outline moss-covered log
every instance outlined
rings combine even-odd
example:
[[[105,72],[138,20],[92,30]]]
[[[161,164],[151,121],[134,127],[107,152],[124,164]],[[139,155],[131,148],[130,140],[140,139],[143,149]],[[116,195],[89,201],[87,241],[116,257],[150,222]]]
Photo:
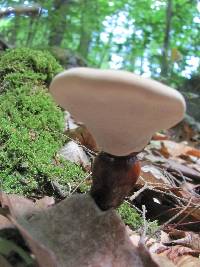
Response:
[[[0,57],[0,162],[0,168],[1,188],[8,193],[20,193],[26,195],[35,195],[52,194],[51,181],[55,180],[64,186],[70,183],[75,185],[83,174],[82,170],[79,166],[63,160],[57,156],[57,152],[62,146],[66,140],[63,134],[64,122],[63,112],[56,106],[48,92],[48,85],[54,75],[61,71],[61,67],[49,53],[22,48],[20,49],[9,50]]]

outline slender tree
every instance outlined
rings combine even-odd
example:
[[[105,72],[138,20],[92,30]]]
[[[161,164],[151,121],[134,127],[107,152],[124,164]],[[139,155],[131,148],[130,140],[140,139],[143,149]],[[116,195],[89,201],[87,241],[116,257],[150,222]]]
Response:
[[[166,25],[164,39],[162,51],[161,69],[161,76],[164,78],[168,76],[169,68],[169,64],[168,60],[170,44],[170,36],[171,28],[173,13],[173,0],[169,0],[167,1],[166,12]]]
[[[50,30],[49,37],[49,45],[52,46],[60,46],[62,42],[64,34],[66,30],[67,26],[67,20],[66,18],[68,9],[71,2],[70,0],[53,0],[53,5],[49,10],[49,14],[48,18],[50,27],[49,32]]]

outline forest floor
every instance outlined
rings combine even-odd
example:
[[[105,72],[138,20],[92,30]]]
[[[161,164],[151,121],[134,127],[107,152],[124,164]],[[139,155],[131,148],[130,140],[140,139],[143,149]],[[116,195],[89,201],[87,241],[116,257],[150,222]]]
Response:
[[[155,134],[147,147],[139,155],[142,165],[140,178],[131,193],[117,211],[111,210],[104,212],[99,209],[88,193],[92,182],[91,163],[96,154],[95,142],[84,126],[79,126],[68,117],[64,123],[63,111],[56,106],[48,92],[49,82],[62,68],[51,55],[45,52],[27,49],[17,49],[6,52],[0,59],[0,104],[1,110],[0,123],[1,127],[0,132],[1,141],[0,160],[1,189],[0,194],[0,267],[68,267],[88,266],[92,262],[92,266],[111,266],[115,267],[128,266],[146,267],[153,266],[180,266],[199,267],[200,263],[199,257],[200,251],[200,150],[200,133],[184,122],[177,127],[163,134]],[[64,124],[68,126],[73,125],[67,132],[63,133]],[[141,262],[137,265],[129,264],[130,260]]]
[[[146,246],[147,250],[143,249],[143,253],[151,254],[155,266],[200,266],[199,254],[200,252],[200,194],[200,150],[196,148],[200,144],[189,136],[190,140],[182,142],[173,141],[175,134],[174,130],[170,130],[164,134],[155,134],[150,143],[139,156],[142,163],[142,168],[141,175],[131,195],[127,198],[125,202],[130,207],[137,210],[140,215],[140,225],[135,230],[130,221],[130,215],[127,216],[127,210],[121,214],[126,224],[126,231],[132,243],[136,247],[140,247],[142,241]],[[62,237],[69,234],[67,229],[63,230],[61,235],[57,234],[65,222],[66,206],[59,206],[59,216],[53,208],[58,205],[59,199],[47,196],[33,201],[29,199],[15,195],[4,194],[3,191],[0,196],[1,209],[0,214],[0,229],[1,233],[0,244],[0,266],[8,267],[15,266],[19,267],[52,266],[69,266],[61,251],[59,254],[55,247],[62,243]],[[68,153],[68,157],[72,159],[76,158],[77,162],[82,164],[88,174],[80,186],[86,183],[86,188],[90,183],[90,174],[91,168],[83,159],[83,153],[90,151],[81,139],[82,144],[74,142],[80,150],[75,149]],[[37,233],[34,225],[31,221],[34,216],[39,217],[39,224],[37,224]],[[189,129],[189,125],[182,127],[181,131],[186,135],[185,129]],[[67,264],[65,265],[56,265],[58,257],[60,262]],[[151,263],[148,259],[147,263],[140,266],[146,266]],[[194,132],[192,133],[196,138],[199,133]],[[88,133],[84,132],[87,136],[87,144],[88,142]],[[49,244],[56,239],[52,246]],[[77,131],[79,137],[80,131],[81,130]],[[75,216],[79,216],[77,211]],[[48,222],[51,217],[51,223]],[[53,223],[53,231],[51,226]]]

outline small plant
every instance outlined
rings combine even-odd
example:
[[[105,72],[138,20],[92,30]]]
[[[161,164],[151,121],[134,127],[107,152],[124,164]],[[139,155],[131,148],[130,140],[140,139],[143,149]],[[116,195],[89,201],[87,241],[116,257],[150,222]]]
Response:
[[[48,92],[47,87],[51,79],[54,75],[62,70],[61,66],[57,62],[49,53],[27,49],[15,49],[7,52],[0,58],[0,86],[1,90],[0,101],[0,172],[1,186],[3,190],[9,193],[18,193],[26,195],[39,194],[51,194],[49,187],[51,181],[56,181],[64,185],[75,186],[85,174],[80,167],[59,157],[57,153],[67,139],[63,134],[64,124],[64,119],[63,112],[55,104]]]

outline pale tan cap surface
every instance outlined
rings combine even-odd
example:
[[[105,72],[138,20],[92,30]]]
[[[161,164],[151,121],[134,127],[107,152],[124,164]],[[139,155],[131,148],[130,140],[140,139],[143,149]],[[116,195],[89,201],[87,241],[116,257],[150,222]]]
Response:
[[[94,136],[101,150],[111,154],[121,156],[140,151],[146,146],[155,132],[160,130],[169,128],[177,123],[183,118],[185,110],[185,101],[182,95],[177,91],[167,86],[153,80],[147,79],[125,71],[113,70],[102,70],[87,68],[74,68],[57,75],[53,80],[50,86],[50,92],[59,105],[70,112],[76,119],[84,123]]]

